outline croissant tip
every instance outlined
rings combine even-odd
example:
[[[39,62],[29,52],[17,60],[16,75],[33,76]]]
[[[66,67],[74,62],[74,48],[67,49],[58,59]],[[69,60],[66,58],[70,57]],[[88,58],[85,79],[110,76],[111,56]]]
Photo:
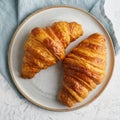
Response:
[[[104,38],[103,34],[102,34],[98,32],[91,34],[89,37],[93,36],[98,37],[103,37]]]
[[[34,75],[27,75],[29,74],[26,75],[22,73],[21,72],[21,77],[25,79],[30,79],[34,77]]]
[[[40,28],[36,27],[34,29],[33,28],[31,32],[34,34],[32,35],[35,35],[39,34],[39,29]]]

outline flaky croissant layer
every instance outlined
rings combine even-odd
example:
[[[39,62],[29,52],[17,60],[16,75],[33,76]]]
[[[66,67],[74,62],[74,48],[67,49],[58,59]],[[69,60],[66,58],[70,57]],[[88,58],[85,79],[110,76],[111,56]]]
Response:
[[[102,35],[98,33],[95,33],[91,35],[86,39],[84,40],[75,48],[67,55],[63,61],[64,71],[63,86],[60,91],[58,97],[61,102],[66,105],[70,107],[71,107],[78,102],[80,102],[86,98],[91,90],[92,90],[97,87],[96,86],[102,82],[105,76],[106,64],[106,42],[103,35]]]
[[[63,21],[59,21],[61,22],[56,22],[54,23],[50,26],[43,28],[39,28],[37,27],[32,30],[25,44],[24,49],[25,53],[23,59],[22,69],[21,76],[24,78],[32,78],[35,74],[39,72],[40,70],[45,69],[50,66],[56,64],[57,61],[62,60],[65,56],[65,49],[69,44],[71,42],[75,40],[84,33],[83,32],[81,25],[75,22],[70,22],[70,23]]]

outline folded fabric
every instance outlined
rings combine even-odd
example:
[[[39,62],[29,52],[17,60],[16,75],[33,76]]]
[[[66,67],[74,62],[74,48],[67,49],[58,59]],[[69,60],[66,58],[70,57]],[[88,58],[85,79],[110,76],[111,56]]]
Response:
[[[92,14],[98,19],[99,19],[106,28],[112,39],[113,45],[114,45],[115,53],[117,53],[120,48],[116,39],[111,21],[107,18],[104,12],[104,0],[1,0],[0,3],[0,40],[0,72],[15,90],[16,92],[17,90],[12,81],[12,79],[9,72],[7,60],[8,59],[7,57],[8,49],[11,38],[17,27],[26,17],[35,11],[42,8],[49,6],[63,6],[61,5],[71,6],[84,9]]]

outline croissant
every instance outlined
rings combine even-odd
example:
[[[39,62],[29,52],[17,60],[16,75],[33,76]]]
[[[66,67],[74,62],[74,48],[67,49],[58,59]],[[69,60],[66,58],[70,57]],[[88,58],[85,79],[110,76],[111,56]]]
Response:
[[[24,78],[32,78],[35,74],[39,72],[40,70],[45,69],[52,65],[56,64],[57,61],[62,60],[65,56],[65,50],[69,43],[75,40],[80,36],[83,34],[82,26],[79,24],[75,22],[70,22],[70,23],[63,21],[59,21],[61,22],[56,22],[54,23],[50,26],[43,28],[39,28],[37,27],[33,29],[32,30],[24,46],[24,49],[25,53],[23,59],[21,76]]]
[[[59,92],[58,97],[59,100],[64,104],[70,107],[71,107],[78,102],[81,102],[88,96],[89,92],[95,88],[96,88],[96,86],[102,82],[105,76],[106,64],[106,42],[103,35],[102,35],[98,33],[93,33],[95,34],[90,35],[87,39],[83,40],[80,44],[69,53],[63,61],[64,73],[63,83],[62,87]]]

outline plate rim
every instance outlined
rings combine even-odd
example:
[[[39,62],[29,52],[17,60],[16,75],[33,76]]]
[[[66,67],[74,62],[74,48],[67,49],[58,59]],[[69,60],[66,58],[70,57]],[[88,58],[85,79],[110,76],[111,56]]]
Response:
[[[113,73],[114,69],[115,57],[115,53],[112,41],[112,39],[109,34],[108,32],[101,22],[94,16],[81,8],[74,7],[70,6],[50,6],[48,7],[47,7],[37,10],[24,19],[18,26],[13,34],[13,35],[10,42],[8,49],[8,66],[10,74],[14,83],[16,87],[20,93],[21,94],[30,102],[35,105],[41,108],[52,111],[59,112],[64,112],[76,110],[88,105],[97,99],[100,95],[101,94],[102,94],[109,82]],[[111,73],[110,75],[109,73],[108,79],[103,87],[103,89],[99,91],[99,93],[86,103],[80,106],[79,106],[72,108],[68,108],[60,109],[48,107],[41,104],[35,101],[21,89],[17,83],[13,74],[11,62],[10,62],[11,60],[10,55],[11,57],[12,46],[15,39],[16,35],[23,25],[31,18],[35,15],[40,13],[46,10],[52,9],[53,8],[68,8],[81,11],[82,12],[88,15],[94,19],[104,30],[106,32],[108,39],[109,37],[110,46],[113,52],[112,53],[112,64],[113,64],[110,71]]]

